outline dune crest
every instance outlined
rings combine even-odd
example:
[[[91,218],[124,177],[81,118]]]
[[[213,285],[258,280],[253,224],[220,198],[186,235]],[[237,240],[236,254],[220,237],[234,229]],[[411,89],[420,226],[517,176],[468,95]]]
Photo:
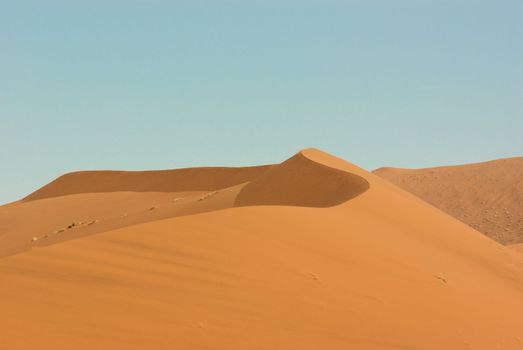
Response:
[[[310,207],[327,207],[337,205],[353,198],[370,188],[364,171],[345,161],[315,149],[308,149],[300,152],[278,165],[241,168],[202,168],[137,172],[115,171],[86,171],[67,174],[44,186],[22,200],[0,208],[0,244],[0,257],[11,255],[34,248],[47,246],[115,229],[152,221],[241,206],[260,205],[280,205]],[[90,225],[80,225],[67,229],[73,222],[96,222]]]
[[[147,171],[84,171],[69,173],[58,178],[22,199],[25,202],[41,199],[83,193],[132,192],[175,192],[198,191],[212,191],[229,187],[249,181],[266,171],[271,166],[254,166],[250,167],[208,167]]]
[[[236,198],[235,206],[267,205],[279,205],[313,207],[328,207],[337,205],[349,200],[365,192],[369,187],[369,182],[364,178],[345,169],[333,166],[338,161],[332,156],[317,150],[310,149],[302,151],[279,165],[275,165],[243,187]]]

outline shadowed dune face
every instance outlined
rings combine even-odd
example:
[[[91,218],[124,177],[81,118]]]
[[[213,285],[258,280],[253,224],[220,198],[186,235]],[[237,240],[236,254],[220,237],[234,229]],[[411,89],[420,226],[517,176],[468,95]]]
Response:
[[[379,168],[374,173],[424,200],[463,222],[492,239],[504,244],[523,243],[523,157],[518,157],[473,164],[420,169]]]
[[[274,166],[245,186],[239,193],[235,202],[235,206],[267,205],[280,205],[310,207],[329,207],[337,205],[354,198],[369,189],[369,182],[362,177],[344,170],[334,168],[318,162],[308,157],[305,152],[301,152],[281,164]]]
[[[23,202],[53,197],[84,193],[121,192],[125,191],[132,192],[174,192],[197,191],[212,191],[233,186],[252,180],[270,168],[270,166],[255,166],[234,168],[226,167],[209,167],[154,171],[85,171],[66,174],[60,177],[24,198]]]

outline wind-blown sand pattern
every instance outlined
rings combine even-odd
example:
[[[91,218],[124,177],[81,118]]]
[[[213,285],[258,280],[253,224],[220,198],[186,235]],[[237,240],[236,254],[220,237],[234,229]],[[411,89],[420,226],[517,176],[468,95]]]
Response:
[[[473,164],[420,169],[381,168],[373,172],[379,176],[412,193],[491,238],[503,244],[523,243],[523,157],[518,157]]]
[[[56,197],[51,190],[38,199],[0,207],[0,222],[3,256],[0,260],[0,349],[425,349],[523,349],[523,254],[497,243],[418,198],[363,169],[315,149],[307,149],[280,165],[261,169],[249,179],[241,178],[206,189],[178,184],[163,191],[133,193],[128,189],[91,193],[65,190],[55,183]],[[43,246],[31,244],[31,228],[38,230],[38,219],[50,230],[77,221],[100,220],[92,225],[79,225],[56,235]],[[27,245],[16,238],[22,231]],[[23,225],[17,222],[23,217],[31,223]],[[67,189],[81,187],[69,182]]]

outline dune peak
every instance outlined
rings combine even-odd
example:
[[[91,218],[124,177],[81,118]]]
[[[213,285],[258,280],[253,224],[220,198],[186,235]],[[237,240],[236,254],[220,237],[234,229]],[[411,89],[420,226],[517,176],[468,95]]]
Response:
[[[365,192],[370,186],[367,180],[351,171],[351,164],[322,151],[312,148],[307,148],[280,164],[274,166],[250,182],[241,190],[236,199],[235,206],[265,205],[280,205],[314,207],[329,207],[337,205],[349,200]]]

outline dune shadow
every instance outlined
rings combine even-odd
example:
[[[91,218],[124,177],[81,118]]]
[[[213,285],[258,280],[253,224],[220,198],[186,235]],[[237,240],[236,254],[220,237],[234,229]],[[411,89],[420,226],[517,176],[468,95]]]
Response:
[[[316,162],[306,157],[302,153],[298,154],[279,165],[275,165],[255,179],[248,183],[239,193],[234,203],[234,207],[260,205],[277,205],[311,207],[330,207],[338,205],[356,197],[366,191],[370,186],[368,181],[361,176]]]

